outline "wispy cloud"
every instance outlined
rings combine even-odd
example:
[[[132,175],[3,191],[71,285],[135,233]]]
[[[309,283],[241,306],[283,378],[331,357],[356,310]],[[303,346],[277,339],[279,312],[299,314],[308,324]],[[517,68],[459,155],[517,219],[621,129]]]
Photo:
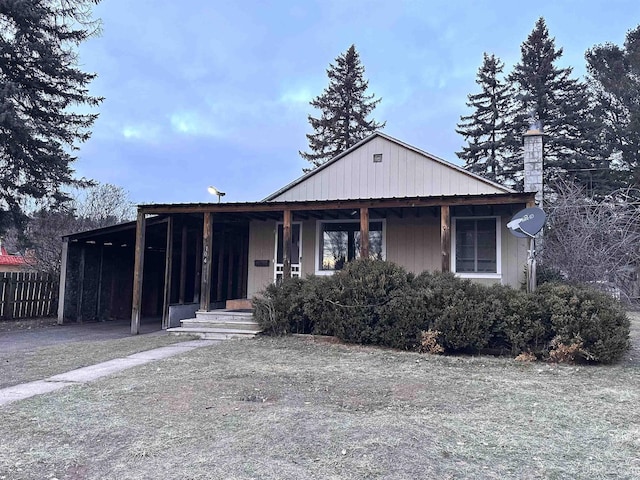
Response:
[[[224,130],[217,125],[212,119],[197,112],[191,111],[181,111],[170,114],[169,118],[171,127],[175,132],[182,134],[196,136],[217,137],[221,137],[225,135]]]
[[[281,103],[297,105],[304,105],[306,108],[308,104],[315,96],[309,87],[300,87],[299,88],[288,90],[282,93],[279,99]]]
[[[141,124],[137,125],[126,125],[121,129],[121,133],[123,137],[129,140],[134,140],[153,141],[157,139],[160,135],[161,130],[160,126],[156,125],[148,124]]]

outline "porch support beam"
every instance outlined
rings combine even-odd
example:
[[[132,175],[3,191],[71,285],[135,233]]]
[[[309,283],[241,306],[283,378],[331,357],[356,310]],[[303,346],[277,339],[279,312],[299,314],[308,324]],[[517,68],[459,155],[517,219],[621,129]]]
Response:
[[[80,256],[78,278],[78,289],[77,293],[78,299],[77,304],[76,319],[77,323],[83,323],[83,312],[82,314],[83,306],[84,291],[85,273],[86,245],[85,243],[82,243],[80,250]]]
[[[173,246],[173,216],[168,217],[166,232],[167,237],[166,241],[164,287],[163,298],[162,329],[165,329],[169,328],[169,309],[171,290]]]
[[[369,258],[369,209],[365,207],[360,209],[360,258]]]
[[[225,237],[225,232],[221,229],[218,235],[218,251],[217,262],[216,285],[216,292],[215,301],[222,301],[223,297],[223,291],[224,255],[224,247],[227,243]],[[212,254],[213,257],[213,251]]]
[[[291,277],[291,228],[292,214],[291,210],[286,209],[283,213],[283,280],[290,279]]]
[[[179,288],[179,303],[184,305],[185,301],[186,280],[187,268],[187,247],[188,235],[187,226],[186,224],[182,226],[181,239],[180,273]]]
[[[201,296],[200,288],[201,290],[202,268],[202,241],[203,235],[196,235],[196,240],[195,263],[194,268],[195,272],[194,279],[194,290],[193,303],[199,303]]]
[[[143,272],[144,263],[145,241],[145,236],[146,224],[145,213],[139,209],[137,214],[136,229],[135,254],[134,268],[133,291],[131,329],[131,334],[138,334],[140,329],[142,298]]]
[[[212,270],[211,266],[212,262],[213,235],[212,234],[212,212],[205,212],[203,221],[202,254],[202,271],[201,280],[200,303],[200,310],[205,311],[209,311],[210,305],[211,276]]]
[[[450,208],[447,204],[440,207],[441,229],[441,245],[442,267],[442,272],[450,272],[451,243],[450,226]]]
[[[63,238],[62,250],[61,257],[61,263],[58,301],[57,322],[58,325],[62,325],[64,321],[65,291],[66,293],[66,282],[68,259],[68,251],[69,243],[68,238]]]

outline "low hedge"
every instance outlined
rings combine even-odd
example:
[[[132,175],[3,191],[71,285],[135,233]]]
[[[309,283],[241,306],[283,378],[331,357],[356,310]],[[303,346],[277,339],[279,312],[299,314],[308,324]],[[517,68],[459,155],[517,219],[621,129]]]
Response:
[[[334,335],[346,342],[378,345],[402,349],[454,353],[499,352],[517,356],[524,353],[542,359],[580,359],[593,362],[610,363],[619,360],[629,346],[630,323],[620,304],[610,296],[585,286],[550,283],[544,284],[533,294],[499,285],[485,286],[457,277],[450,273],[426,272],[416,276],[390,262],[365,259],[351,262],[333,276],[286,280],[278,286],[271,285],[254,301],[255,316],[265,333],[278,335],[296,333]]]

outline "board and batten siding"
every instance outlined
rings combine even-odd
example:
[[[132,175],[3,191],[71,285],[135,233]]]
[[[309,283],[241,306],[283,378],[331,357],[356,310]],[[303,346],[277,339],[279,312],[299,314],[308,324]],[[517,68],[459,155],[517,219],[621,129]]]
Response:
[[[471,195],[505,193],[506,190],[462,171],[447,163],[433,158],[382,137],[375,137],[341,158],[314,173],[270,200],[279,201],[306,201],[431,196]],[[374,154],[382,154],[382,161],[377,163],[373,161]]]
[[[511,219],[511,217],[502,217],[501,221],[502,249],[502,284],[511,286],[514,288],[519,288],[525,280],[525,268],[527,261],[529,240],[517,237],[512,234],[506,225]]]
[[[247,290],[247,298],[252,298],[257,293],[273,282],[275,267],[274,263],[275,243],[275,231],[276,223],[271,221],[251,221],[249,228],[248,267]],[[255,260],[269,260],[269,266],[263,267],[259,267],[255,266]]]
[[[409,271],[418,274],[426,270],[432,271],[441,269],[440,226],[439,217],[423,217],[417,218],[407,218],[401,219],[394,217],[387,219],[386,244],[386,259],[402,266]]]

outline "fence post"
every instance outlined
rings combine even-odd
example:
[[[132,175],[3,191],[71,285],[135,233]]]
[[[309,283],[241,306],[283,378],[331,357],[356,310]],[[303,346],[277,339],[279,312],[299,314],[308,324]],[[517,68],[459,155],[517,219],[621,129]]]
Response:
[[[9,275],[7,292],[8,290],[7,298],[7,302],[6,304],[7,310],[5,318],[10,320],[14,318],[15,299],[16,291],[16,282],[17,284],[16,274]]]

